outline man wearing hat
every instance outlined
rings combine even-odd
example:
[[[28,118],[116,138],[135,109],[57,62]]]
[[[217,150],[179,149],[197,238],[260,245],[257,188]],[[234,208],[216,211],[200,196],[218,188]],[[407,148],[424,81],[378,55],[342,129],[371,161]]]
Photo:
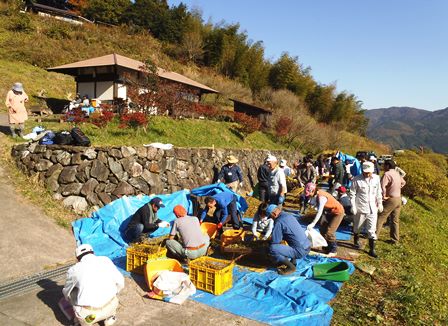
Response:
[[[242,225],[238,217],[237,206],[237,199],[236,195],[231,192],[227,191],[223,191],[212,196],[207,196],[204,201],[205,201],[206,207],[202,212],[200,219],[201,223],[204,221],[207,216],[208,210],[214,209],[213,218],[212,222],[217,224],[219,232],[222,232],[222,228],[231,218],[234,230],[240,229]]]
[[[293,273],[296,269],[297,259],[302,259],[309,253],[311,245],[297,219],[292,215],[281,211],[281,208],[271,204],[266,210],[266,214],[274,220],[274,225],[271,242],[269,249],[269,255],[271,259],[278,267],[277,269],[279,274],[284,275]],[[281,244],[282,240],[287,241],[288,245]]]
[[[202,233],[198,217],[188,216],[185,208],[181,205],[175,206],[173,211],[177,219],[175,220],[171,230],[169,238],[166,242],[166,246],[169,252],[177,259],[195,259],[205,255],[209,245],[209,239],[208,235]],[[181,241],[174,240],[177,233]]]
[[[366,160],[362,165],[362,174],[357,176],[353,179],[350,191],[350,199],[352,203],[352,210],[354,217],[354,224],[353,228],[354,238],[354,244],[356,248],[360,249],[359,237],[359,233],[363,226],[366,225],[368,239],[370,248],[369,255],[376,258],[377,256],[375,252],[375,242],[377,238],[376,232],[378,212],[381,213],[383,210],[381,185],[379,176],[374,173],[374,164]]]
[[[14,138],[18,134],[21,138],[24,128],[24,122],[28,119],[28,115],[25,107],[25,103],[28,102],[28,97],[23,88],[22,84],[17,82],[13,85],[12,89],[8,92],[5,103],[8,110],[8,114],[11,133]]]
[[[134,242],[139,240],[143,237],[147,237],[148,233],[152,233],[160,227],[170,227],[170,223],[161,220],[157,217],[157,213],[159,209],[165,207],[160,197],[154,197],[148,202],[150,203],[144,205],[137,210],[132,217],[124,233],[125,237],[128,242]]]
[[[270,154],[266,160],[271,172],[269,183],[269,204],[281,205],[284,203],[285,197],[287,190],[286,179],[284,171],[279,167],[277,158]]]
[[[285,176],[288,177],[292,175],[292,169],[288,166],[287,165],[287,161],[285,159],[281,159],[279,165],[281,169],[283,169]]]
[[[218,175],[218,181],[223,182],[227,185],[226,186],[235,192],[237,191],[238,185],[242,188],[243,182],[243,177],[241,169],[236,163],[238,163],[238,159],[233,155],[229,155],[227,158],[227,163],[222,167],[220,172]]]
[[[72,304],[76,319],[76,325],[91,325],[99,322],[104,321],[104,325],[113,325],[116,321],[115,316],[119,303],[117,295],[124,287],[124,278],[109,258],[104,256],[96,256],[91,245],[87,244],[82,244],[76,248],[75,254],[78,262],[68,270],[67,275],[66,283],[62,291],[65,298]]]

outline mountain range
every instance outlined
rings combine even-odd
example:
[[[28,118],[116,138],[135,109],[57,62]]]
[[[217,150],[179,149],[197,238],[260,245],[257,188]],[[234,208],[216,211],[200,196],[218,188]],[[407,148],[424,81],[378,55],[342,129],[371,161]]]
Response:
[[[430,111],[408,107],[391,107],[389,108],[372,109],[365,111],[365,115],[369,120],[367,132],[367,136],[373,139],[389,145],[394,149],[414,149],[422,146],[438,153],[448,153],[448,107],[444,109],[435,111]]]

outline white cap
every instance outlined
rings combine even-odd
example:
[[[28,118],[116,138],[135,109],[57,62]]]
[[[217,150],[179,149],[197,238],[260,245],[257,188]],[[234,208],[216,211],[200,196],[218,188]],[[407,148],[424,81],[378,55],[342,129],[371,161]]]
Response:
[[[362,163],[362,171],[368,173],[373,173],[374,171],[374,164],[371,162],[367,162],[369,161]]]
[[[23,92],[23,87],[22,83],[18,82],[17,82],[13,85],[12,90],[13,90],[17,92]]]
[[[376,157],[372,155],[369,157],[369,160],[376,160]]]
[[[83,244],[79,246],[78,246],[75,251],[75,254],[77,258],[83,254],[90,252],[93,253],[93,249],[91,245],[89,244]]]
[[[272,155],[268,155],[267,159],[265,160],[269,162],[275,161],[276,162],[278,161],[276,157]]]
[[[285,159],[281,159],[279,165],[282,167],[286,166],[287,161]]]

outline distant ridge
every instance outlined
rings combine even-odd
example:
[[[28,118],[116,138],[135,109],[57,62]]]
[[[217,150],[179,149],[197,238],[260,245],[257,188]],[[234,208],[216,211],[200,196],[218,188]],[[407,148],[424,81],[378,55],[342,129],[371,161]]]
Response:
[[[364,113],[369,120],[367,132],[368,137],[381,142],[388,144],[394,149],[401,148],[407,148],[412,149],[421,146],[432,150],[435,152],[448,154],[448,107],[442,110],[434,111],[430,111],[409,107],[392,107],[368,110]]]

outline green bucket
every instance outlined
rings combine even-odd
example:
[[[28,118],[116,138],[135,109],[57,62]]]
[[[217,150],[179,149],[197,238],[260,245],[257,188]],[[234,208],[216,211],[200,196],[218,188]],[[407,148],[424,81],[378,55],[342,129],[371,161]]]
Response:
[[[349,265],[345,262],[336,262],[332,263],[317,264],[313,266],[313,277],[316,279],[336,281],[345,281],[349,280],[350,275],[349,274]]]

